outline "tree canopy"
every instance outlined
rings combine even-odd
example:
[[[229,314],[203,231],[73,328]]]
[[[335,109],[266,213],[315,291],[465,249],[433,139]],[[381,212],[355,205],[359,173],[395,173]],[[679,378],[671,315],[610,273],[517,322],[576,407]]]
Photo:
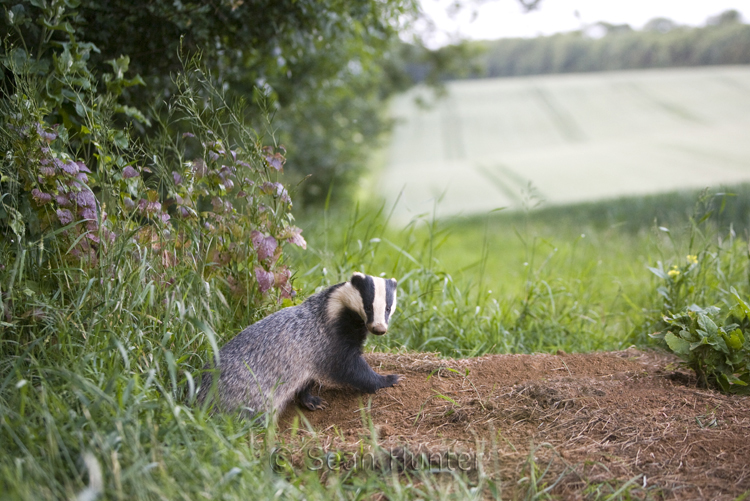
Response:
[[[380,102],[384,94],[381,61],[396,39],[401,18],[416,12],[413,0],[326,0],[260,0],[249,2],[234,0],[185,1],[158,0],[1,0],[5,13],[3,59],[10,48],[22,49],[41,75],[50,70],[61,56],[71,51],[73,40],[81,63],[93,74],[130,75],[122,80],[118,100],[135,120],[135,130],[148,135],[150,123],[159,115],[164,99],[175,92],[173,76],[189,56],[200,53],[202,63],[218,87],[226,91],[230,98],[252,101],[260,94],[271,104],[278,140],[287,146],[290,170],[298,179],[310,172],[314,175],[301,186],[308,198],[324,193],[334,177],[346,176],[362,163],[368,144],[374,144],[387,124]]]

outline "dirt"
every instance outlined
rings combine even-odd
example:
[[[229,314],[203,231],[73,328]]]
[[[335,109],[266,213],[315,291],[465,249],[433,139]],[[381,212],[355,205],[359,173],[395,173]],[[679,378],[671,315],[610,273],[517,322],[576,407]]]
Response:
[[[366,354],[369,364],[381,374],[399,373],[404,377],[398,385],[368,397],[349,390],[321,389],[319,394],[329,403],[325,410],[309,411],[293,406],[280,419],[281,434],[295,446],[296,460],[319,468],[327,451],[342,451],[349,467],[364,467],[365,452],[371,449],[373,434],[380,448],[377,463],[382,466],[384,456],[400,470],[427,467],[436,472],[463,470],[470,476],[481,471],[499,484],[505,498],[525,495],[532,462],[540,485],[565,498],[583,498],[597,490],[610,493],[629,482],[631,496],[664,499],[732,499],[750,490],[750,397],[731,396],[697,387],[695,377],[670,355],[631,349],[618,352],[583,354],[493,355],[470,359],[442,359],[432,353]]]

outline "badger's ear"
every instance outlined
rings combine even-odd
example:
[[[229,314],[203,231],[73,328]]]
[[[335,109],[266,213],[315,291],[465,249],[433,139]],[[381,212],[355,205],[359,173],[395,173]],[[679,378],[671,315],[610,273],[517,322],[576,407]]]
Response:
[[[394,285],[395,287],[397,284],[397,280],[395,278],[391,278],[390,280]]]
[[[361,282],[365,280],[365,275],[359,272],[354,272],[350,280],[351,283]]]

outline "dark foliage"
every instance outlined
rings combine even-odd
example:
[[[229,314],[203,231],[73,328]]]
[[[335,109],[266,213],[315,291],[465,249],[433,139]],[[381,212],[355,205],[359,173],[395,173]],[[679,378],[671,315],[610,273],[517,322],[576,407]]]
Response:
[[[61,52],[51,46],[65,50],[74,35],[80,48],[86,48],[85,61],[98,74],[126,71],[135,76],[123,86],[119,103],[137,119],[133,130],[144,137],[151,133],[150,125],[163,111],[165,101],[176,89],[171,76],[183,66],[181,61],[199,53],[216,87],[226,91],[230,100],[240,98],[252,101],[260,94],[274,103],[274,122],[280,142],[288,147],[287,171],[297,180],[313,175],[301,188],[303,199],[311,200],[325,193],[335,177],[338,183],[352,178],[362,169],[367,152],[389,124],[383,112],[383,74],[379,63],[396,37],[399,16],[414,10],[410,0],[338,2],[275,0],[244,1],[222,0],[174,2],[170,0],[113,0],[105,2],[94,0],[55,0],[48,7],[58,6],[61,15],[46,15],[43,1],[1,0],[4,8],[14,20],[2,29],[5,43],[23,47],[32,58],[49,68]],[[258,128],[264,125],[249,115],[250,122]],[[115,67],[113,61],[120,61],[120,68]]]

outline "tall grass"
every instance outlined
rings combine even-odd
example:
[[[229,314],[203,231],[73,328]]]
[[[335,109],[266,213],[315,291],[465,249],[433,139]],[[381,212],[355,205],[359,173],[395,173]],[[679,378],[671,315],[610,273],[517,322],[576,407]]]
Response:
[[[120,258],[139,249],[128,247],[119,249],[93,269],[55,270],[61,288],[77,279],[79,295],[71,301],[50,297],[33,302],[40,311],[30,317],[21,337],[2,336],[0,372],[0,487],[3,499],[94,499],[99,495],[114,499],[218,499],[222,498],[271,499],[279,497],[298,499],[356,498],[381,491],[393,499],[411,499],[419,495],[437,499],[464,499],[478,496],[475,483],[459,477],[447,486],[428,476],[422,479],[378,474],[320,478],[311,471],[285,475],[273,471],[268,453],[275,443],[274,429],[225,415],[210,415],[195,406],[195,376],[216,346],[240,330],[232,315],[224,315],[228,305],[212,285],[187,272],[169,289],[147,279],[160,255],[143,249],[137,260]],[[23,270],[20,262],[9,264]]]
[[[400,229],[389,225],[388,208],[357,208],[346,215],[309,215],[302,223],[311,245],[307,254],[298,256],[307,272],[299,276],[297,283],[309,291],[347,278],[352,271],[389,275],[399,280],[399,313],[393,318],[389,335],[372,340],[375,349],[437,351],[446,356],[474,356],[489,353],[522,353],[564,351],[579,352],[620,349],[634,344],[645,345],[664,311],[664,300],[661,279],[648,268],[682,265],[688,255],[702,254],[704,274],[695,277],[685,290],[693,290],[670,307],[678,309],[695,301],[707,305],[725,301],[730,286],[748,294],[748,263],[745,233],[749,214],[745,199],[747,184],[714,193],[676,193],[514,213],[494,213],[483,217],[437,220],[427,213]]]
[[[229,313],[235,304],[221,293],[221,283],[186,267],[171,270],[175,280],[168,285],[156,279],[163,263],[157,250],[123,238],[95,265],[33,271],[34,248],[17,254],[8,240],[1,244],[3,293],[11,282],[28,284],[34,273],[48,273],[58,287],[24,293],[28,314],[4,320],[0,353],[0,490],[7,499],[110,499],[290,498],[295,499],[364,498],[380,493],[390,499],[472,499],[502,496],[491,471],[473,474],[431,475],[426,472],[359,471],[325,474],[272,468],[269,453],[280,439],[273,428],[222,415],[210,415],[194,405],[196,379],[208,356],[252,319]],[[401,296],[390,334],[369,341],[375,350],[430,350],[449,356],[546,351],[592,351],[647,343],[646,335],[664,307],[663,280],[648,271],[647,266],[669,269],[690,254],[699,254],[707,268],[677,300],[721,304],[723,291],[732,286],[748,295],[747,243],[725,224],[701,221],[705,205],[664,226],[658,221],[627,232],[619,222],[601,224],[581,218],[562,224],[578,207],[552,213],[498,214],[467,220],[439,221],[427,215],[400,229],[391,227],[387,208],[365,208],[307,216],[302,222],[310,246],[291,255],[301,298],[318,288],[345,279],[355,270],[397,277]],[[530,476],[529,496],[543,493],[552,480]],[[721,198],[713,197],[708,207],[721,208]],[[665,196],[663,208],[674,202]]]

